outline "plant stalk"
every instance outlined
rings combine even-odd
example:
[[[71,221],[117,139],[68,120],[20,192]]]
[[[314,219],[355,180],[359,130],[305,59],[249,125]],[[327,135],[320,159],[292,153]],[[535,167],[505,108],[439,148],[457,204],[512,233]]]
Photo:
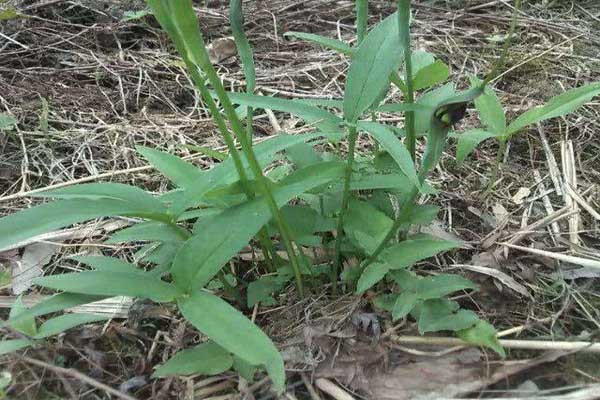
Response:
[[[490,180],[486,189],[484,193],[484,197],[488,195],[494,187],[498,178],[499,174],[500,166],[503,162],[507,147],[507,140],[503,139],[499,139],[499,145],[495,161]]]
[[[206,85],[205,80],[200,74],[195,65],[185,57],[187,66],[193,81],[205,102],[208,106],[214,121],[215,121],[220,132],[226,143],[230,155],[231,155],[243,189],[248,199],[254,199],[255,195],[252,189],[249,185],[247,175],[243,166],[239,152],[235,145],[233,138],[227,127],[226,123],[212,96]],[[261,247],[263,251],[267,265],[270,270],[275,270],[273,244],[268,235],[266,228],[262,227],[257,236]]]
[[[497,62],[494,66],[490,72],[485,78],[483,82],[482,87],[483,87],[492,81],[497,79],[502,75],[498,75],[499,70],[505,65],[506,59],[508,55],[510,44],[513,38],[517,23],[517,16],[520,10],[521,6],[521,0],[515,0],[514,10],[509,28],[506,39],[504,43],[501,55]]]
[[[198,51],[201,58],[200,62],[200,66],[205,73],[216,94],[231,125],[233,131],[242,148],[243,153],[246,157],[251,170],[257,182],[260,193],[264,196],[271,211],[272,216],[277,225],[291,265],[295,275],[297,287],[301,296],[303,296],[303,289],[299,262],[292,242],[293,240],[291,232],[278,207],[267,179],[262,173],[262,169],[256,157],[245,129],[236,113],[234,108],[214,67],[210,62],[204,41],[202,39],[202,45]]]
[[[341,209],[338,217],[336,230],[337,234],[335,242],[335,246],[334,261],[332,273],[332,288],[333,294],[337,294],[337,284],[341,263],[341,248],[343,233],[344,217],[349,204],[350,192],[350,183],[352,175],[358,131],[356,125],[348,125],[348,141],[349,145],[344,179],[342,201]]]
[[[418,196],[420,192],[420,187],[424,182],[429,172],[434,168],[442,153],[446,141],[447,129],[442,130],[435,128],[430,134],[426,152],[421,163],[421,167],[418,174],[418,178],[419,186],[413,185],[410,191],[406,197],[398,215],[393,224],[382,241],[379,244],[375,250],[361,265],[361,269],[363,270],[377,259],[381,253],[403,224],[406,223],[407,219],[413,210]]]
[[[400,40],[404,48],[405,76],[404,78],[405,92],[405,104],[414,104],[414,91],[412,67],[412,58],[410,32],[410,18],[411,0],[398,0],[398,19]],[[406,146],[414,162],[416,155],[416,135],[415,128],[414,111],[406,111],[405,117]]]
[[[367,32],[368,18],[368,0],[356,0],[356,27],[357,39],[355,48],[359,46],[365,37]]]

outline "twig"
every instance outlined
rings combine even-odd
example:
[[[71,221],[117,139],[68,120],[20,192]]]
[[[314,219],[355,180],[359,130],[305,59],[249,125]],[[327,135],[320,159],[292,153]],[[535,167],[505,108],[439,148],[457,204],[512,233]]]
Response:
[[[312,400],[321,400],[321,398],[310,381],[311,380],[307,377],[306,373],[301,373],[301,377],[304,384],[307,389]]]
[[[600,343],[577,341],[570,342],[568,341],[557,341],[525,340],[499,339],[499,343],[504,347],[510,349],[545,350],[578,351],[589,353],[600,353]],[[448,337],[432,337],[410,336],[401,336],[393,335],[390,337],[395,343],[404,344],[414,344],[449,346],[473,346],[477,347],[478,345],[467,343],[458,338]]]
[[[595,268],[600,268],[600,261],[591,259],[550,252],[548,251],[537,249],[514,245],[507,243],[501,243],[499,244],[507,247],[543,256],[570,263],[575,264],[586,267]]]
[[[545,227],[550,224],[554,223],[568,216],[572,215],[571,207],[564,207],[545,217],[523,228],[518,232],[511,238],[509,239],[507,243],[514,244],[519,242],[526,237],[535,232],[539,229]]]
[[[577,390],[563,395],[543,396],[538,396],[536,395],[533,397],[537,400],[591,400],[600,399],[600,384],[595,384],[587,387],[583,389]],[[525,397],[513,397],[491,398],[487,398],[487,400],[528,400],[532,398],[530,395]],[[458,400],[460,399],[448,398],[440,398],[437,400]],[[461,398],[460,400],[466,400]]]
[[[355,400],[354,397],[349,394],[341,388],[334,383],[327,379],[323,378],[320,378],[315,381],[317,387],[337,400]]]
[[[548,195],[546,192],[546,187],[539,171],[540,170],[534,169],[533,172],[536,183],[539,187],[539,191],[542,195],[542,202],[548,216],[554,213],[554,209],[552,205]],[[560,228],[557,222],[555,221],[550,224],[551,230],[552,238],[555,244],[557,243],[556,235],[557,237],[560,233]]]
[[[564,188],[563,195],[565,206],[570,208],[573,212],[573,214],[569,219],[569,239],[572,243],[577,245],[580,243],[578,234],[579,228],[579,223],[578,206],[567,189],[568,184],[569,185],[577,186],[577,181],[572,140],[561,141],[561,152],[563,183]]]
[[[548,171],[550,175],[552,181],[557,195],[562,196],[562,187],[559,176],[559,171],[557,162],[551,149],[547,138],[541,125],[538,122],[537,126],[543,146],[546,157],[548,167]]]
[[[137,399],[129,395],[119,391],[92,378],[76,370],[61,367],[54,365],[32,358],[25,356],[20,356],[24,361],[37,366],[48,369],[58,374],[71,376],[72,377],[105,392],[113,395],[121,399],[128,400],[137,400]]]

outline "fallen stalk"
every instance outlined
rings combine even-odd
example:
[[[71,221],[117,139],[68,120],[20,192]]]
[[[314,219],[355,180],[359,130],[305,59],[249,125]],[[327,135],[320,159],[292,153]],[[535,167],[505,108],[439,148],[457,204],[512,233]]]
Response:
[[[600,353],[600,343],[577,341],[557,341],[527,340],[500,339],[499,344],[508,349],[546,350],[577,351],[588,353]],[[462,346],[477,347],[477,345],[465,342],[458,338],[446,337],[431,337],[409,336],[403,336],[391,335],[390,338],[393,342],[400,344],[425,345],[454,346]]]

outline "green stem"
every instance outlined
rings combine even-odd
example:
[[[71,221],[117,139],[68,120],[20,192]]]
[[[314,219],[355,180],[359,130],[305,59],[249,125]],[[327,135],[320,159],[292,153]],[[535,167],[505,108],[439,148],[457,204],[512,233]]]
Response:
[[[398,19],[400,39],[404,49],[405,74],[404,83],[406,89],[405,94],[405,104],[414,104],[414,89],[412,75],[411,40],[410,39],[410,0],[398,0]],[[414,162],[415,159],[416,149],[416,137],[415,128],[414,111],[407,111],[405,114],[405,125],[407,148]]]
[[[389,230],[384,238],[375,250],[361,265],[361,269],[363,270],[377,259],[381,253],[400,228],[407,220],[413,210],[415,203],[420,192],[420,186],[424,183],[428,174],[435,166],[440,158],[446,141],[447,129],[443,130],[434,127],[430,133],[426,151],[423,157],[418,176],[419,186],[413,185],[407,195],[400,211],[392,226]]]
[[[488,195],[494,187],[499,175],[500,166],[503,162],[507,146],[507,140],[501,139],[499,141],[499,147],[496,156],[495,162],[490,179],[487,187],[484,193],[484,197]]]
[[[356,0],[356,26],[357,38],[356,47],[358,47],[365,37],[367,32],[368,18],[368,0]]]
[[[342,203],[340,212],[338,218],[336,231],[337,233],[335,244],[334,263],[332,273],[332,290],[335,295],[337,291],[337,282],[341,264],[341,248],[343,233],[344,217],[349,203],[350,193],[350,183],[352,175],[355,154],[355,150],[358,133],[356,125],[348,125],[348,139],[349,145],[343,186]]]
[[[300,265],[292,242],[293,240],[291,232],[279,209],[272,192],[267,179],[263,174],[262,169],[256,157],[247,134],[241,123],[218,75],[213,65],[210,63],[204,42],[198,52],[202,58],[200,66],[205,73],[215,92],[231,125],[233,131],[242,148],[252,172],[257,182],[260,193],[264,196],[270,209],[273,218],[277,225],[291,265],[295,275],[297,287],[301,296],[303,296],[303,289],[300,270]]]
[[[485,78],[483,82],[482,87],[483,87],[492,81],[498,78],[498,72],[505,64],[511,42],[513,38],[517,23],[517,16],[519,11],[521,7],[521,0],[515,0],[514,10],[508,32],[507,37],[504,43],[501,55],[498,61],[494,66],[492,70]]]
[[[220,132],[226,143],[230,155],[231,155],[243,189],[248,199],[254,199],[255,195],[249,184],[247,175],[243,166],[239,152],[235,145],[233,138],[227,127],[226,123],[211,94],[206,85],[205,80],[200,74],[194,64],[186,57],[184,57],[191,76],[194,83],[208,107],[215,122]],[[268,235],[266,228],[262,227],[257,236],[268,266],[270,270],[275,270],[273,254],[274,251],[272,242]]]

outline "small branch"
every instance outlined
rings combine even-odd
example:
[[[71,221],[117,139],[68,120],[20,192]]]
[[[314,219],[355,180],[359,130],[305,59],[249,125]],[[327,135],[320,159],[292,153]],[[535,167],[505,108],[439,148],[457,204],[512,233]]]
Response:
[[[57,374],[70,376],[91,386],[124,400],[137,400],[137,399],[129,395],[119,391],[109,386],[97,381],[74,369],[69,369],[50,364],[36,359],[25,356],[20,356],[23,360],[29,363],[52,371]]]
[[[323,378],[320,378],[315,381],[317,387],[337,400],[355,400],[354,397],[349,394],[341,388],[334,383],[327,379]]]
[[[546,350],[579,351],[589,353],[600,353],[600,343],[577,341],[553,341],[531,340],[514,340],[500,339],[499,342],[502,346],[508,349]],[[432,337],[410,336],[402,336],[390,335],[391,340],[400,344],[419,344],[428,345],[451,346],[462,346],[479,347],[476,345],[467,343],[460,339],[449,337]]]
[[[592,400],[599,399],[600,388],[600,384],[594,384],[579,390],[573,391],[569,393],[561,395],[543,396],[538,396],[536,393],[533,398],[537,400]],[[522,400],[531,399],[531,396],[527,396],[523,397],[513,397],[491,398],[487,398],[487,400]],[[466,399],[441,398],[437,400],[464,400]]]

